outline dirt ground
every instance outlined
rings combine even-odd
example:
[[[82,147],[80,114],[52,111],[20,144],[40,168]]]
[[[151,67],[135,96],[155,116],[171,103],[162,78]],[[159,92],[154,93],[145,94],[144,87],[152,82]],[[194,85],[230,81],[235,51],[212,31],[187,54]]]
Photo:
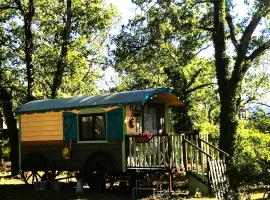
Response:
[[[121,191],[116,188],[110,190],[106,190],[106,192],[100,193],[93,192],[88,188],[84,188],[83,194],[76,194],[75,184],[69,183],[62,183],[60,191],[56,191],[52,188],[49,188],[44,191],[38,191],[31,187],[24,184],[20,179],[16,178],[7,178],[2,177],[0,183],[0,199],[3,200],[55,200],[53,199],[60,200],[73,200],[77,199],[84,200],[95,200],[100,199],[107,200],[113,200],[132,199],[129,193],[125,191]]]
[[[121,200],[132,199],[130,192],[124,191],[118,187],[114,187],[111,189],[107,189],[105,192],[101,193],[90,191],[90,189],[84,186],[82,194],[76,194],[75,182],[71,183],[61,182],[60,191],[56,191],[53,187],[49,185],[45,191],[40,191],[36,190],[33,186],[26,185],[19,176],[15,177],[11,177],[9,172],[10,165],[6,162],[5,165],[0,166],[0,200],[108,200]]]

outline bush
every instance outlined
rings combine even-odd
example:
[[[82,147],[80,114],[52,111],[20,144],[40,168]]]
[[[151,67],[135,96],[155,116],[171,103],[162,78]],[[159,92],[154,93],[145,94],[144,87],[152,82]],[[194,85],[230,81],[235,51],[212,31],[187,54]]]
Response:
[[[270,135],[262,133],[255,129],[245,129],[246,122],[242,122],[239,127],[238,135],[237,135],[235,147],[235,154],[232,160],[231,166],[229,166],[229,172],[233,174],[233,177],[235,177],[234,184],[238,186],[245,186],[253,184],[257,184],[270,185]]]

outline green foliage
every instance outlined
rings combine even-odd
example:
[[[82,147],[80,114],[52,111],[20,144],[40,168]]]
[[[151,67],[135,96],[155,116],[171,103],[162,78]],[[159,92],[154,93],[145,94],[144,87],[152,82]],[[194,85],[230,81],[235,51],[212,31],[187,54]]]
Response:
[[[60,87],[59,96],[73,96],[81,94],[89,94],[96,93],[96,80],[101,77],[102,66],[104,66],[105,54],[107,47],[110,28],[116,23],[118,13],[115,7],[102,0],[92,1],[80,0],[76,0],[72,2],[72,14],[71,33],[68,39],[68,62],[63,77],[63,83]],[[34,76],[34,87],[35,93],[38,98],[49,98],[54,74],[61,50],[62,38],[61,36],[64,28],[65,23],[66,1],[54,1],[50,0],[46,1],[36,1],[35,8],[35,16],[33,22],[34,45],[33,54]],[[1,64],[0,68],[1,72],[1,85],[10,88],[17,93],[15,100],[20,104],[24,102],[22,99],[25,94],[27,82],[26,76],[24,48],[25,44],[23,22],[23,18],[17,6],[13,1],[5,0],[0,0],[1,9],[0,20],[0,36],[1,44],[0,48]],[[23,9],[26,9],[28,0],[21,0]],[[23,97],[17,100],[19,96]],[[17,91],[21,91],[19,95]]]
[[[231,168],[231,172],[235,177],[234,181],[236,185],[241,186],[252,184],[260,184],[258,183],[266,184],[270,184],[270,140],[270,135],[262,133],[255,129],[250,129],[246,128],[248,121],[242,121],[239,127],[236,141],[235,150],[235,155],[232,160],[233,162]]]
[[[58,92],[59,96],[75,96],[81,94],[91,94],[96,93],[96,80],[101,77],[100,72],[104,64],[106,47],[106,44],[108,40],[108,34],[111,27],[115,22],[117,14],[115,7],[106,5],[103,0],[93,1],[77,0],[72,3],[72,15],[71,34],[68,43],[67,67],[64,72],[63,82]],[[58,60],[61,49],[62,39],[61,35],[64,26],[65,20],[62,19],[65,12],[65,3],[60,1],[48,1],[40,1],[38,5],[39,11],[37,15],[36,22],[39,28],[38,32],[37,41],[40,44],[37,46],[38,50],[36,54],[36,65],[37,69],[36,80],[37,84],[36,93],[39,96],[44,96],[49,97],[50,89],[52,86],[52,82],[56,64]]]
[[[265,112],[263,109],[259,109],[254,113],[252,114],[251,119],[250,119],[248,124],[247,127],[260,131],[262,133],[269,134],[270,126],[270,114]]]
[[[198,89],[211,91],[210,86],[214,81],[212,63],[205,59],[201,59],[197,57],[197,53],[209,39],[208,34],[202,34],[202,30],[194,28],[193,25],[198,25],[202,19],[200,15],[209,9],[208,5],[198,5],[188,1],[187,4],[179,4],[174,1],[152,1],[135,1],[141,13],[135,16],[134,19],[130,20],[127,26],[123,26],[120,34],[112,40],[117,47],[113,50],[113,61],[116,70],[120,75],[121,80],[120,85],[116,90],[124,90],[149,88],[168,87],[173,89],[177,96],[185,102],[186,107],[184,110],[174,109],[173,116],[174,128],[176,132],[186,130],[190,130],[194,128],[198,128],[200,123],[198,120],[200,115],[200,111],[195,109],[191,110],[191,108],[202,104],[202,99],[196,97],[196,95],[192,96]],[[199,9],[200,6],[207,10]],[[209,85],[209,89],[204,87]],[[212,110],[210,115],[212,116]]]
[[[9,158],[11,149],[9,145],[7,144],[3,146],[2,149],[3,157],[5,158]]]

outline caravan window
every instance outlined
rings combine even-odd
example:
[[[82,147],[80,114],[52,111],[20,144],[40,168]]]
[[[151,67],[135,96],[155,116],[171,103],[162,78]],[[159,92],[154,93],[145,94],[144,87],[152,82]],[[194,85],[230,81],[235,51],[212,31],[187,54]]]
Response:
[[[80,115],[79,118],[79,124],[80,124],[79,128],[79,132],[80,140],[101,140],[106,139],[106,121],[105,114],[103,113],[97,113],[99,114],[94,114]]]

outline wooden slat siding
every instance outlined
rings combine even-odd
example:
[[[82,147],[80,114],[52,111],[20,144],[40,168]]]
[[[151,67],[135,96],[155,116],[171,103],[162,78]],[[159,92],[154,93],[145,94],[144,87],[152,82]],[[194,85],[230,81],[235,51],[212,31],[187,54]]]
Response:
[[[33,121],[28,121],[24,122],[24,124],[27,128],[28,126],[32,127],[47,126],[53,125],[57,125],[57,124],[59,125],[63,122],[61,121],[54,122],[56,121],[54,120],[47,119],[46,121],[39,121],[39,123],[37,124],[33,123]]]
[[[58,123],[56,124],[46,125],[40,126],[36,126],[39,124],[36,122],[37,125],[35,126],[26,126],[24,125],[21,129],[21,131],[25,133],[25,134],[34,132],[45,131],[50,131],[59,130],[59,126],[61,129],[62,124]]]
[[[50,134],[45,135],[31,136],[24,136],[22,137],[22,141],[38,141],[36,140],[41,141],[51,141],[51,140],[53,141],[57,140],[61,141],[63,140],[63,136],[59,135],[58,136],[58,132],[57,135],[48,135]]]
[[[21,115],[22,119],[21,123],[30,122],[35,122],[50,121],[54,121],[55,119],[57,120],[62,119],[62,112],[64,111],[59,111],[61,112],[51,112],[41,113],[29,114],[25,114]]]
[[[22,114],[21,117],[21,141],[48,141],[59,140],[63,140],[63,131],[62,114],[63,110],[59,112],[48,112],[44,113]]]

